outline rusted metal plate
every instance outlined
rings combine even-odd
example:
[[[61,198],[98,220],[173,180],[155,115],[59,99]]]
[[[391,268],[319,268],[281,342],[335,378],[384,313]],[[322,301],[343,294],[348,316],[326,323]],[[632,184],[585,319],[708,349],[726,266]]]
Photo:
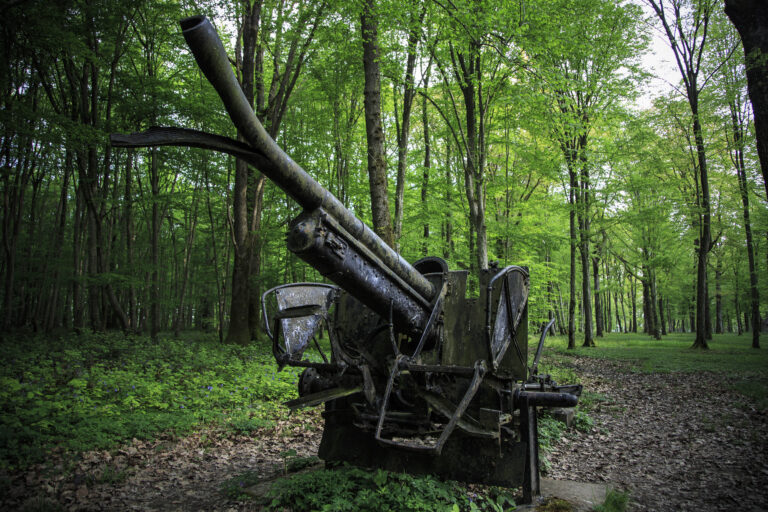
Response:
[[[280,343],[280,347],[290,359],[299,358],[324,320],[333,301],[336,291],[335,287],[313,283],[305,283],[279,287],[274,290],[274,295],[277,306],[277,311],[273,318],[280,323],[279,331],[274,334],[281,337],[276,343]]]

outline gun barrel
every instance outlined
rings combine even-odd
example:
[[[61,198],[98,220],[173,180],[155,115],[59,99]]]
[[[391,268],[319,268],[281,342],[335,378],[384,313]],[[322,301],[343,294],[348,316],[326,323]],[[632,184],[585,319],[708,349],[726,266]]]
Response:
[[[341,226],[379,258],[385,265],[425,300],[430,302],[436,294],[434,285],[384,242],[334,196],[297,164],[280,148],[266,131],[255,115],[232,70],[225,50],[215,30],[208,19],[203,16],[193,16],[180,21],[182,32],[200,68],[219,94],[233,122],[246,141],[274,165],[259,169],[306,210],[322,209],[334,217]]]

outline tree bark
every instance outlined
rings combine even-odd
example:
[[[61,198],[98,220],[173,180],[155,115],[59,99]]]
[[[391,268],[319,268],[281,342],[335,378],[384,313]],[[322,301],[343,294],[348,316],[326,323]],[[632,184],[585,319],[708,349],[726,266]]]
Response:
[[[602,337],[603,335],[604,324],[603,326],[604,319],[600,290],[599,268],[600,260],[598,256],[593,256],[592,259],[594,286],[593,292],[594,296],[595,318],[596,322],[596,336]]]
[[[423,256],[427,256],[429,252],[430,225],[427,198],[428,200],[429,181],[431,165],[431,148],[428,113],[427,102],[427,98],[424,94],[422,104],[422,120],[424,140],[424,156],[421,192],[421,199],[423,215],[425,215],[425,221],[423,227],[423,233],[422,252]],[[429,68],[424,78],[424,89],[428,91],[429,81]]]
[[[394,241],[388,199],[388,185],[386,173],[386,158],[384,144],[384,136],[381,117],[381,91],[379,62],[378,29],[374,0],[365,0],[361,17],[362,44],[363,49],[364,87],[364,104],[366,128],[368,171],[371,201],[372,222],[374,231],[387,245],[394,246]]]
[[[750,278],[750,298],[753,328],[752,333],[752,348],[760,348],[759,340],[761,328],[759,302],[758,280],[749,207],[749,192],[746,175],[747,172],[743,155],[744,140],[743,133],[743,128],[740,124],[737,115],[737,109],[731,104],[731,115],[734,150],[731,155],[733,163],[736,168],[740,194],[742,200],[743,214]]]
[[[406,68],[403,86],[403,101],[402,120],[397,123],[397,136],[398,156],[395,201],[395,214],[393,236],[396,251],[400,251],[400,239],[402,235],[402,229],[404,206],[405,172],[407,164],[408,146],[410,127],[410,120],[415,92],[414,83],[414,73],[416,58],[416,54],[421,25],[425,11],[424,7],[417,22],[415,13],[411,14],[408,35]]]
[[[251,279],[251,257],[252,243],[249,234],[248,211],[248,194],[250,171],[246,161],[238,157],[235,164],[235,176],[233,192],[233,230],[234,260],[232,274],[232,287],[230,309],[230,322],[226,338],[227,342],[243,345],[249,344],[252,335],[250,321],[251,309],[250,302],[252,298],[250,291]],[[252,4],[249,0],[242,1],[243,15],[240,30],[242,38],[242,47],[238,39],[236,56],[241,73],[240,84],[250,106],[254,108],[255,55],[260,22],[261,2],[257,1]],[[243,135],[238,132],[238,140],[244,141]]]
[[[757,149],[765,188],[766,198],[768,200],[768,12],[764,0],[725,0],[725,12],[739,33],[743,44],[749,96],[753,107]]]
[[[718,256],[716,260],[715,275],[715,296],[716,312],[715,333],[719,334],[723,334],[724,330],[722,297],[722,287],[721,283],[722,277],[722,267],[721,258]]]
[[[576,224],[576,174],[572,167],[569,167],[569,204],[570,202],[569,217],[570,263],[569,284],[568,326],[568,349],[575,349],[575,314],[576,292],[576,247],[577,243]]]

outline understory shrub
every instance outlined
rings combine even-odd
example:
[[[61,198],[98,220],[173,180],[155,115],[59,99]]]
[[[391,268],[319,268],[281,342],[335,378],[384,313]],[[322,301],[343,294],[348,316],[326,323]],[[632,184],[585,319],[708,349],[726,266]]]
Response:
[[[220,344],[214,338],[164,339],[154,342],[147,337],[110,333],[82,333],[55,338],[39,336],[5,336],[0,356],[0,469],[22,467],[43,460],[54,447],[73,452],[108,448],[126,440],[152,438],[159,431],[185,432],[203,422],[220,422],[236,432],[248,432],[270,426],[276,417],[287,414],[280,402],[296,397],[297,369],[287,368],[279,374],[268,343],[255,343],[246,347]]]
[[[502,512],[515,507],[510,490],[498,488],[489,488],[487,493],[470,493],[457,482],[439,480],[431,476],[417,476],[380,470],[367,470],[346,466],[337,468],[301,473],[276,481],[266,495],[270,500],[265,509],[276,511],[288,510],[292,512],[319,511],[348,511],[352,512],[407,511],[441,512],[480,511],[493,511]]]

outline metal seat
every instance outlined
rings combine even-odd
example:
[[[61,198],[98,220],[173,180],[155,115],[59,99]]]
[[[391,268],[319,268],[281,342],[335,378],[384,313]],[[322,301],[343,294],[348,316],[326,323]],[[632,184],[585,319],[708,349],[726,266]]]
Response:
[[[323,324],[328,328],[328,313],[338,293],[338,287],[321,283],[293,283],[275,287],[262,294],[262,310],[267,333],[273,344],[273,353],[281,368],[290,362],[299,361],[309,343]],[[318,345],[318,350],[327,363],[327,358]],[[270,304],[272,311],[270,315]]]

